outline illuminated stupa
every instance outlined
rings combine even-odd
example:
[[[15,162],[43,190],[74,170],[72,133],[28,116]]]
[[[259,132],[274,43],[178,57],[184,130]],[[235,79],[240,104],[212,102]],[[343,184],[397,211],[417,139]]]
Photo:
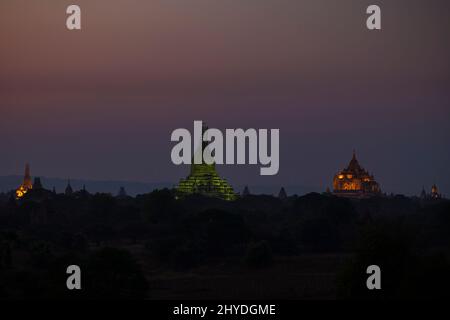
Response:
[[[219,176],[217,172],[214,164],[208,164],[204,162],[201,164],[194,164],[193,160],[192,162],[189,176],[185,179],[182,179],[176,189],[176,194],[178,198],[181,198],[190,195],[197,194],[210,197],[218,198],[229,201],[237,199],[237,195],[227,181]],[[204,149],[207,148],[206,144],[203,142],[196,152],[200,152],[203,154]],[[203,131],[207,130],[204,126]]]
[[[434,199],[441,199],[442,197],[442,196],[439,192],[438,188],[435,183],[434,185],[433,183],[433,185],[431,189],[431,198]]]
[[[23,198],[27,192],[28,193],[31,189],[32,191],[33,186],[31,177],[30,172],[30,167],[28,163],[27,162],[25,169],[25,173],[23,181],[16,191],[16,198],[19,199]]]
[[[355,151],[353,152],[353,156],[349,164],[346,168],[335,175],[333,181],[333,193],[338,196],[357,197],[368,197],[380,194],[381,190],[379,184],[375,181],[374,176],[368,173],[365,169],[361,167],[356,157]]]
[[[439,192],[439,190],[435,183],[431,188],[431,193],[429,194],[427,194],[424,187],[423,187],[421,192],[420,197],[422,200],[428,200],[432,199],[435,200],[442,199],[443,197]]]

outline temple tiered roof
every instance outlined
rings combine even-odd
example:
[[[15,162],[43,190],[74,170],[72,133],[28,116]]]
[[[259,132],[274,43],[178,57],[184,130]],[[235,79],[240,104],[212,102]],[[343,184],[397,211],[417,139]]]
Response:
[[[373,176],[360,165],[356,157],[356,153],[354,152],[351,160],[346,168],[335,175],[333,181],[334,195],[353,197],[365,197],[380,194],[381,190],[378,183],[375,180]]]
[[[219,198],[225,200],[236,200],[237,195],[227,181],[219,176],[216,170],[215,164],[211,161],[207,161],[213,164],[206,164],[203,158],[203,163],[199,164],[196,164],[192,161],[189,177],[182,179],[176,189],[177,197],[184,197],[188,195],[197,194],[210,197]],[[200,152],[204,155],[204,149],[208,147],[202,142],[196,153]],[[206,131],[206,128],[202,129]]]

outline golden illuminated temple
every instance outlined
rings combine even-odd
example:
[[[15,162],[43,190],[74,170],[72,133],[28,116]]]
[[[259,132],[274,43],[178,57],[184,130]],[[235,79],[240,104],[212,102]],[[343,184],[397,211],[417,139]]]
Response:
[[[23,198],[28,191],[32,190],[33,186],[30,173],[30,168],[29,164],[26,164],[24,179],[21,185],[20,185],[16,191],[16,198],[19,199]]]
[[[380,194],[381,190],[379,184],[375,181],[374,176],[368,173],[365,169],[361,167],[356,157],[355,151],[353,152],[353,156],[349,164],[346,168],[335,175],[333,181],[333,193],[338,196],[355,197],[368,197]]]

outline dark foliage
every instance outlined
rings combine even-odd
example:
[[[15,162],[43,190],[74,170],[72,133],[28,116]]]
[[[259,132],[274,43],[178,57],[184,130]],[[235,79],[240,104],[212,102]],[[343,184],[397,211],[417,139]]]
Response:
[[[172,272],[185,273],[217,267],[237,275],[243,271],[263,272],[289,266],[279,266],[290,259],[300,259],[307,272],[316,272],[315,260],[306,257],[317,255],[345,257],[346,264],[336,264],[333,270],[317,274],[337,274],[338,297],[356,299],[435,298],[446,296],[445,288],[449,286],[450,206],[447,200],[423,202],[417,199],[398,196],[353,200],[314,193],[282,200],[269,196],[250,196],[231,202],[197,196],[177,200],[171,190],[163,189],[136,197],[114,197],[108,194],[77,193],[72,196],[45,193],[17,201],[8,196],[0,197],[0,297],[11,299],[33,298],[102,299],[112,298],[136,299],[152,297],[152,277]],[[382,270],[382,291],[368,291],[366,287],[367,265],[378,264]],[[66,267],[73,264],[79,265],[82,270],[82,291],[66,289]],[[296,288],[288,287],[284,292],[294,292]]]

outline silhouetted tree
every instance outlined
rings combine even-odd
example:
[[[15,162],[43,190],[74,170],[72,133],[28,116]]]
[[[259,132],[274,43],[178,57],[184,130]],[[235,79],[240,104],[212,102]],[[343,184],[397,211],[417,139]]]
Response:
[[[128,251],[112,248],[104,248],[92,254],[88,259],[86,264],[84,280],[85,286],[86,296],[91,299],[141,299],[146,297],[148,288],[148,284],[140,267]]]

